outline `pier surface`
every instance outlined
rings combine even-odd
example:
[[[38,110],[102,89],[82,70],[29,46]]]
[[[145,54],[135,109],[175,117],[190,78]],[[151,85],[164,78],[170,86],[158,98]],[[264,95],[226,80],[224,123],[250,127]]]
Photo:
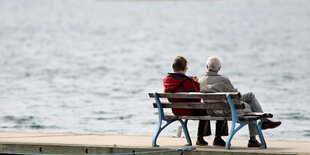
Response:
[[[151,147],[152,136],[133,135],[111,135],[89,134],[67,134],[45,133],[17,132],[0,132],[0,152],[5,153],[39,154],[105,154],[141,152],[150,152],[168,150],[175,150],[181,148],[185,148],[186,138],[180,138],[164,136],[160,136],[157,141],[160,147]],[[247,140],[233,139],[232,142],[232,149],[228,150],[221,147],[216,147],[212,146],[212,139],[205,139],[209,142],[209,146],[195,146],[195,139],[192,139],[194,150],[183,152],[186,154],[215,154],[277,154],[310,154],[310,142],[304,141],[280,141],[268,140],[267,136],[267,149],[249,148],[247,146]],[[171,152],[169,154],[179,154],[182,152]],[[156,153],[159,154],[166,154],[168,153]]]

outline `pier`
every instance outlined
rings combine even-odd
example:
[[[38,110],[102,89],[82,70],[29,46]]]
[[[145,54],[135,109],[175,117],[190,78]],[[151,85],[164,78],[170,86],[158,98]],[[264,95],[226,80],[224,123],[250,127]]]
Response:
[[[47,133],[19,132],[0,132],[0,152],[3,153],[26,154],[112,154],[129,153],[150,152],[158,152],[155,154],[167,154],[166,150],[176,150],[182,148],[187,148],[194,147],[196,149],[182,152],[185,154],[197,155],[204,154],[237,154],[310,154],[310,142],[294,141],[283,141],[267,140],[267,149],[251,148],[247,148],[247,140],[233,139],[232,144],[232,149],[228,150],[221,147],[216,147],[212,146],[213,138],[205,139],[209,142],[209,146],[183,146],[186,142],[186,138],[181,138],[165,136],[160,136],[158,139],[158,143],[160,147],[151,147],[152,136],[142,135],[122,135],[88,134],[69,134]],[[180,150],[173,152],[169,152],[169,154],[181,154]],[[193,137],[192,141],[194,144],[195,140]]]

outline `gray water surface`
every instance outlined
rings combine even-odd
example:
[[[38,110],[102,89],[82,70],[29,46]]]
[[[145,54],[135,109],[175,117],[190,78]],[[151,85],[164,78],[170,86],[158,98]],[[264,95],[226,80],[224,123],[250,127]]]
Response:
[[[67,133],[134,134],[153,135],[157,127],[157,113],[151,104],[153,100],[148,98],[147,92],[163,91],[162,80],[171,69],[171,64],[176,55],[185,55],[189,61],[188,75],[204,76],[205,70],[205,61],[209,56],[218,55],[222,61],[222,69],[220,73],[229,77],[234,85],[242,92],[254,92],[266,112],[274,113],[274,120],[281,120],[282,124],[279,128],[264,131],[265,139],[310,141],[310,116],[309,112],[310,72],[310,0],[233,0],[171,1],[145,1],[57,0],[0,0],[0,131],[21,131]],[[175,136],[178,124],[176,123],[163,131],[162,135]],[[197,131],[197,122],[191,121],[189,125],[190,133],[194,137]],[[238,138],[247,139],[249,131],[245,128],[235,136]]]

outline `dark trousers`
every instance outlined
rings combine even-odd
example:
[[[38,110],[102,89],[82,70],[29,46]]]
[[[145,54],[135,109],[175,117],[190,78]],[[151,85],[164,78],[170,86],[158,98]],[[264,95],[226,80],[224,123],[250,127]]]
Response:
[[[210,121],[208,120],[200,120],[198,126],[198,130],[197,137],[200,137],[207,136],[211,135],[211,130]],[[218,136],[227,136],[228,134],[228,125],[227,121],[216,121],[216,131],[215,135]],[[193,114],[196,116],[200,116],[207,115],[206,111],[204,110],[200,110],[200,109],[198,110],[193,110]]]

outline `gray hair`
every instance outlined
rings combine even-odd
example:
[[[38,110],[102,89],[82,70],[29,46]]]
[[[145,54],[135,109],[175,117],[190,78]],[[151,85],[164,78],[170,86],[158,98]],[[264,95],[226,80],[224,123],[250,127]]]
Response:
[[[206,65],[207,66],[209,71],[219,71],[221,67],[221,62],[219,58],[215,56],[211,57],[210,56],[207,60]]]

